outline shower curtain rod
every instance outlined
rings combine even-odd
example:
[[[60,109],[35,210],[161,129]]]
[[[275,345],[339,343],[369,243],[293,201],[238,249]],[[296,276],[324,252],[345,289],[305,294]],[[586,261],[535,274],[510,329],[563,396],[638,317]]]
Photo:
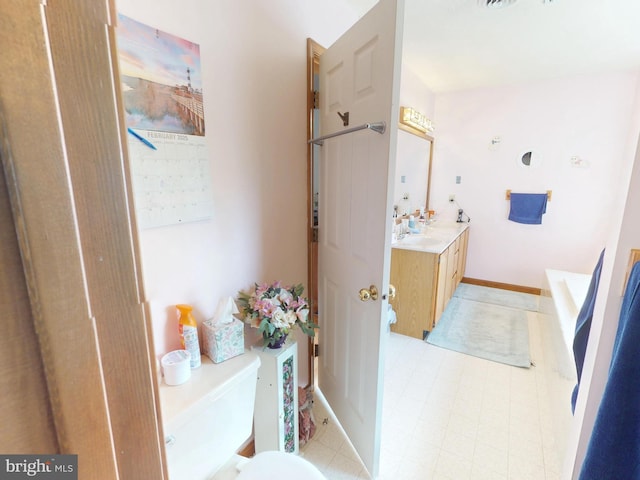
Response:
[[[383,134],[386,129],[386,124],[383,120],[382,122],[368,123],[358,126],[350,128],[337,132],[312,139],[307,142],[312,144],[322,145],[326,139],[350,133],[361,130],[368,129],[372,130],[378,133]]]

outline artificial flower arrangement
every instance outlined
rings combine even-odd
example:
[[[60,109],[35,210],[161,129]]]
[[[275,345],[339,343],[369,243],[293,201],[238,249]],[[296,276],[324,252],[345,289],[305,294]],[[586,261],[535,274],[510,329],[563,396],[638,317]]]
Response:
[[[289,332],[297,325],[307,335],[313,337],[318,326],[309,319],[309,306],[306,298],[302,296],[303,288],[302,284],[290,286],[282,286],[279,281],[269,284],[256,284],[252,292],[239,291],[237,303],[240,312],[240,316],[244,321],[260,331],[264,340],[264,345],[273,348],[279,348],[284,342]]]

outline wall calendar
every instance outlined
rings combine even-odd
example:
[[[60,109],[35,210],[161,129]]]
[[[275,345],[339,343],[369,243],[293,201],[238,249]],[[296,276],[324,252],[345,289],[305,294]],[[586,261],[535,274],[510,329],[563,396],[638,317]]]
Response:
[[[137,222],[141,229],[204,220],[212,217],[211,175],[205,140],[204,108],[199,45],[118,14],[117,40],[121,87],[125,113]]]
[[[149,146],[132,134],[128,136],[134,194],[134,201],[136,209],[138,226],[143,229],[211,219],[212,211],[211,176],[210,166],[204,137],[161,132],[134,130],[136,134],[149,142],[155,149]]]

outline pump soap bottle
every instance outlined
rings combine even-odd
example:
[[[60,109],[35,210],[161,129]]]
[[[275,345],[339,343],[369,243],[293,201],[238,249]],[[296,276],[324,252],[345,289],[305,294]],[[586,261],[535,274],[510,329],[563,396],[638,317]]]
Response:
[[[191,312],[193,308],[192,306],[184,304],[180,304],[175,306],[180,311],[179,325],[178,327],[180,335],[182,348],[190,352],[191,356],[190,367],[193,369],[200,367],[201,363],[200,351],[197,328],[197,324]]]

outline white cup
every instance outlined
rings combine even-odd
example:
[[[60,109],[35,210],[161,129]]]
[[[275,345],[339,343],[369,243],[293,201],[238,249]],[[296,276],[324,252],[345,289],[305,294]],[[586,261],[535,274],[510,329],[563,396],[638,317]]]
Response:
[[[161,364],[163,369],[165,384],[173,386],[183,384],[190,378],[191,374],[190,362],[191,356],[190,352],[186,350],[174,350],[164,355],[161,360]]]

